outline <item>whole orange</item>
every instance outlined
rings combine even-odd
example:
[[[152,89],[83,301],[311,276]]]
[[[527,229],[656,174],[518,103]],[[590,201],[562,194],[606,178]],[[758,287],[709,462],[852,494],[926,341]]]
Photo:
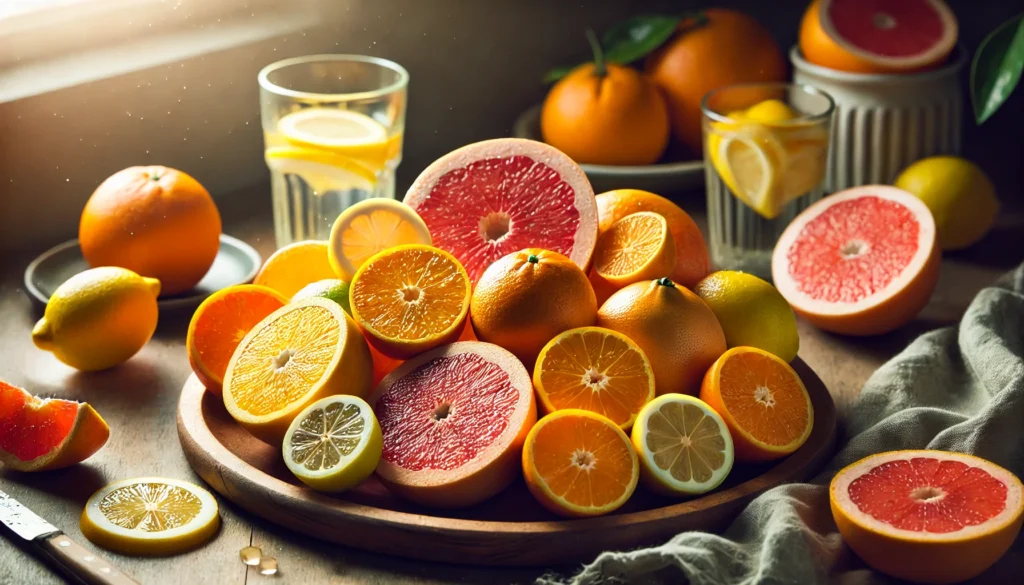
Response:
[[[664,99],[652,81],[640,72],[628,67],[611,64],[604,65],[604,74],[593,62],[578,67],[552,87],[543,105],[541,116],[541,129],[544,141],[562,151],[579,163],[607,165],[647,165],[658,161],[667,146],[670,133],[668,114]]]
[[[118,266],[161,281],[163,294],[172,295],[189,290],[198,283],[210,268],[218,252],[221,221],[217,208],[206,189],[192,177],[178,170],[160,166],[126,168],[106,179],[93,193],[84,208],[79,225],[79,244],[89,266]]]
[[[473,327],[478,338],[505,348],[518,357],[531,370],[537,356],[546,344],[557,335],[569,329],[593,325],[596,317],[597,306],[595,294],[584,272],[568,258],[555,252],[530,247],[503,257],[486,268],[471,296],[470,313]]]
[[[673,134],[698,156],[702,153],[701,101],[708,92],[724,86],[740,83],[785,81],[786,75],[786,63],[778,46],[767,29],[751,17],[740,12],[724,9],[708,9],[702,13],[707,22],[699,22],[691,18],[683,20],[675,37],[646,59],[645,68],[666,97]]]
[[[727,350],[724,332],[711,309],[691,291],[665,278],[656,280],[633,283],[613,294],[598,310],[597,325],[622,333],[634,341],[646,354],[654,371],[657,394],[673,393],[697,394],[706,371]]]
[[[676,263],[672,274],[664,275],[669,277],[675,282],[687,287],[693,287],[710,272],[710,263],[706,243],[696,223],[685,211],[668,199],[647,191],[632,189],[620,189],[596,195],[599,219],[599,236],[609,229],[613,223],[626,216],[641,211],[649,211],[661,214],[666,220],[676,246]]]

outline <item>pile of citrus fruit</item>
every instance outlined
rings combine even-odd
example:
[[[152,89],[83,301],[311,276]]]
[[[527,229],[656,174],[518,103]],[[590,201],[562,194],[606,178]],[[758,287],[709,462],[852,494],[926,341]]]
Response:
[[[488,499],[521,475],[540,504],[562,516],[590,516],[612,512],[629,499],[640,482],[663,494],[698,495],[717,488],[737,463],[772,460],[794,453],[808,438],[815,418],[807,390],[788,362],[795,358],[799,343],[793,310],[771,285],[751,275],[724,271],[710,274],[706,245],[692,218],[670,201],[652,193],[625,189],[595,196],[580,168],[561,152],[540,142],[501,138],[471,145],[442,157],[420,175],[402,202],[373,198],[350,207],[337,218],[329,242],[297,242],[272,254],[251,285],[234,286],[208,298],[195,312],[188,333],[188,355],[194,371],[210,391],[221,395],[228,413],[255,437],[281,448],[286,468],[311,488],[332,493],[352,488],[374,473],[393,494],[425,506],[461,508]]]

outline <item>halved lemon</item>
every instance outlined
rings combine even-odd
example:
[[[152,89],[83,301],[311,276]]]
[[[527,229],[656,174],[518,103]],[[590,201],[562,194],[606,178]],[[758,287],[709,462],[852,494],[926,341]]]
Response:
[[[357,271],[370,257],[383,250],[402,244],[420,244],[429,245],[433,242],[428,227],[415,211],[403,203],[392,199],[373,198],[356,203],[341,213],[333,225],[329,243],[329,259],[335,272],[342,280],[351,281]]]
[[[332,108],[306,108],[286,115],[279,120],[277,130],[290,143],[296,146],[325,150],[351,158],[360,159],[372,169],[382,169],[387,161],[395,156],[401,143],[401,133],[388,137],[388,129],[382,124],[371,117],[355,111]]]
[[[84,509],[80,521],[80,527],[84,536],[96,545],[126,555],[169,555],[192,549],[208,541],[216,532],[220,524],[218,504],[208,491],[193,484],[175,479],[152,477],[144,477],[120,481],[104,487],[91,496]]]
[[[369,405],[359,397],[339,395],[325,398],[312,404],[295,417],[285,436],[282,449],[285,464],[298,479],[315,490],[329,492],[340,492],[356,486],[372,474],[380,461],[383,445],[381,428]]]
[[[648,403],[640,412],[632,428],[631,441],[639,456],[642,480],[653,491],[673,495],[693,495],[705,493],[716,488],[725,480],[732,468],[734,460],[733,441],[723,420],[710,406],[698,399],[684,394],[665,394]]]

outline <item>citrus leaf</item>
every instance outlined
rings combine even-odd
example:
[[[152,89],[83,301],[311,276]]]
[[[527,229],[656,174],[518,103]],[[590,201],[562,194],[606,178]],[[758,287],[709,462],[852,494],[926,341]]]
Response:
[[[615,25],[602,36],[602,44],[607,62],[622,64],[629,64],[645,56],[660,46],[671,37],[676,30],[680,22],[680,17],[665,15],[638,15],[627,19]]]
[[[1024,66],[1024,15],[1019,15],[1003,23],[982,42],[975,55],[972,63],[970,84],[972,104],[976,121],[981,124],[993,115],[1007,99],[1020,80]]]
[[[569,74],[574,69],[580,65],[573,65],[571,66],[562,66],[553,68],[546,73],[543,78],[543,83],[548,84],[556,82]]]

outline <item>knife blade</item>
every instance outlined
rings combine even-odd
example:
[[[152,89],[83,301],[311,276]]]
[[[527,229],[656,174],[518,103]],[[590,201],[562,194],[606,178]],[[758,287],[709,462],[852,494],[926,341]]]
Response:
[[[72,540],[61,531],[0,489],[0,522],[16,535],[29,543],[37,550],[42,553],[66,575],[78,582],[88,585],[139,585],[139,583]]]

